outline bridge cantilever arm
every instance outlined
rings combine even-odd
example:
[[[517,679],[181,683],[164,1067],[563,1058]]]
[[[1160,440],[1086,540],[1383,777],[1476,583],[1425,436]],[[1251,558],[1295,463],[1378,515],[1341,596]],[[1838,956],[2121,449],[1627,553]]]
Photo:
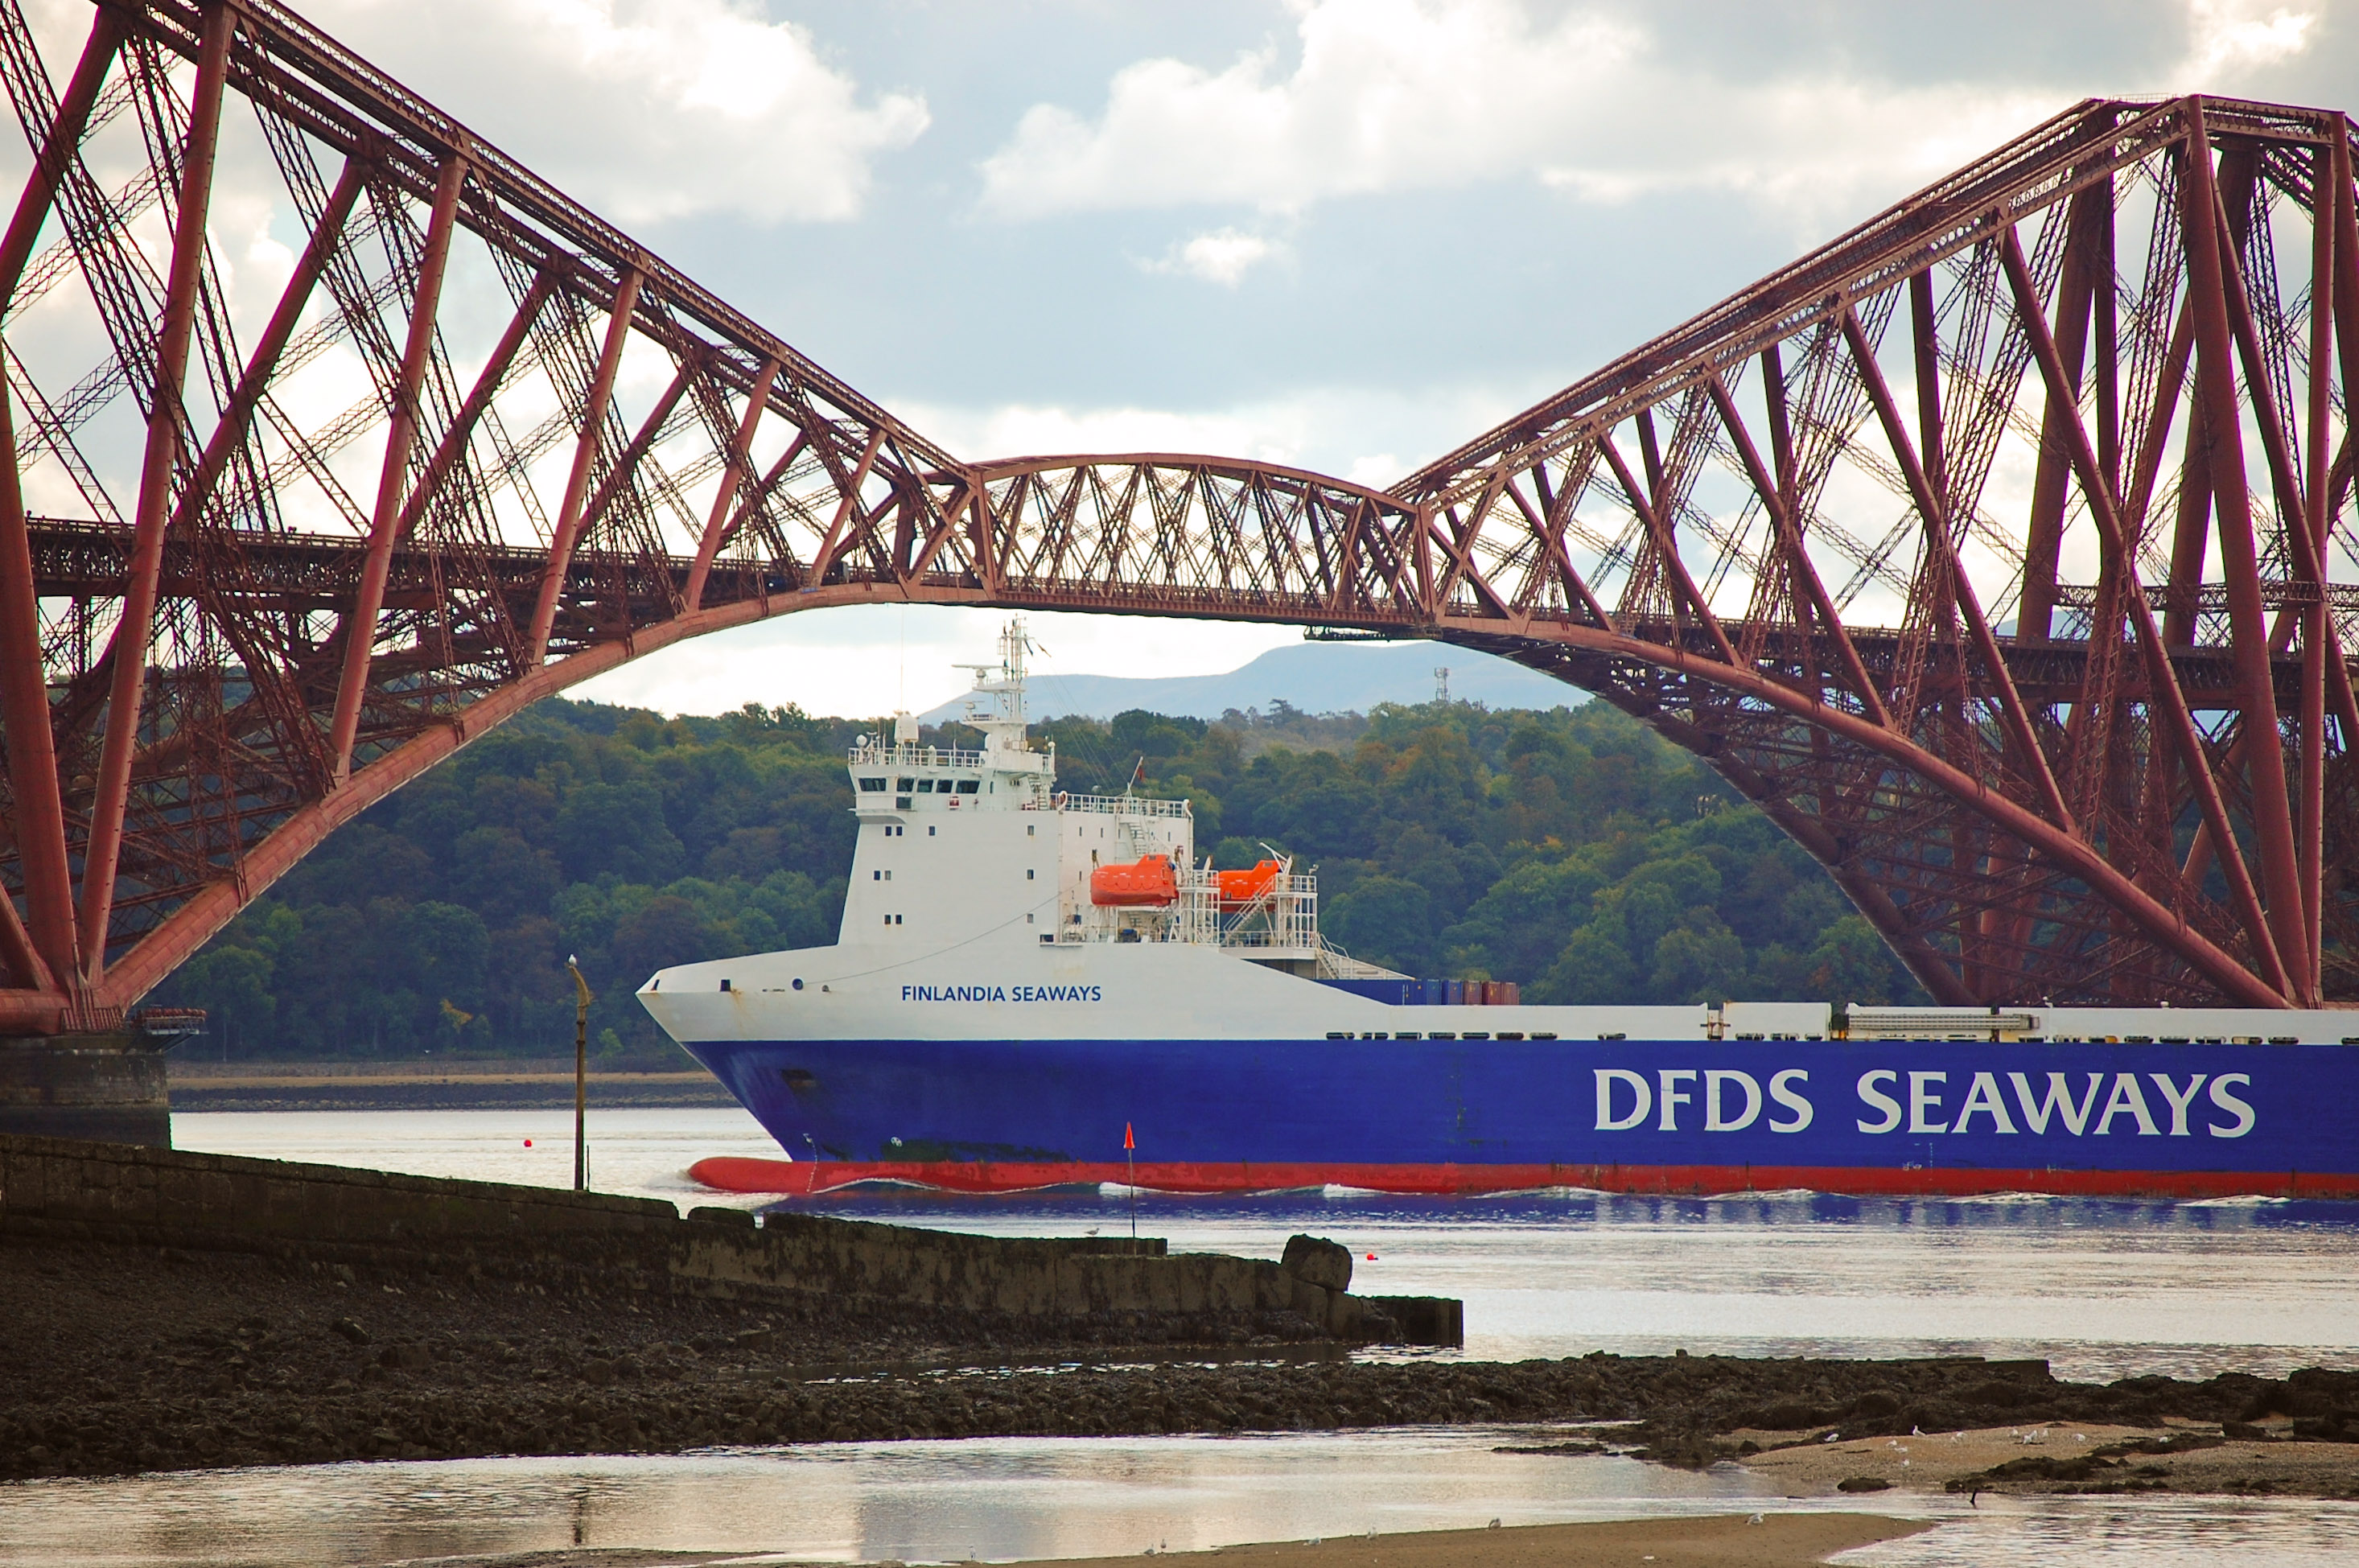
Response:
[[[766,357],[730,447],[723,472],[683,591],[684,610],[692,613],[700,609],[711,566],[724,540],[724,529],[733,515],[734,504],[751,463],[750,442],[769,401],[770,391],[782,367],[778,358]]]
[[[1801,535],[1774,478],[1768,474],[1722,378],[1716,374],[1706,379],[1705,387],[1737,452],[1756,494],[1769,515],[1791,569],[1799,574],[1812,608],[1830,636],[1866,711],[1877,724],[1889,728],[1892,721],[1885,703],[1805,549]]]
[[[1937,492],[1908,430],[1855,311],[1846,306],[1840,315],[1841,328],[1892,451],[1898,463],[1927,531],[1929,550],[1934,550],[1971,638],[1990,670],[2004,719],[2022,753],[2026,770],[2044,806],[2069,833],[2078,832],[2026,707],[1955,550],[1946,496]]]
[[[16,970],[37,988],[59,985],[80,969],[77,922],[63,807],[57,769],[52,713],[42,656],[42,631],[6,376],[0,375],[0,722],[5,724],[8,773],[17,819],[13,824],[31,924],[28,931],[19,921],[13,903],[1,894],[8,917],[0,934]],[[11,303],[118,49],[126,32],[122,16],[101,6],[0,245],[0,316]]]
[[[132,558],[111,652],[110,695],[84,859],[77,931],[81,971],[94,981],[104,966],[131,770],[139,731],[172,485],[181,452],[183,385],[203,272],[210,196],[217,158],[220,113],[236,13],[229,5],[215,5],[202,14],[201,38],[166,289],[164,321],[158,343],[154,385],[141,467]]]
[[[473,432],[559,284],[555,274],[544,269],[534,277],[453,421],[443,435],[404,506],[396,544],[407,543],[466,449]]]
[[[2010,226],[2001,235],[2001,260],[2051,400],[2060,404],[2067,416],[2060,424],[2111,569],[2120,572],[2133,629],[2147,669],[2149,685],[2167,711],[2166,731],[2180,752],[2207,829],[2220,846],[2235,845],[2226,810],[2187,702],[2135,569],[2135,558],[2070,387],[2059,351],[2047,327],[2019,242]],[[2277,953],[2273,933],[2243,856],[2223,848],[2219,860],[2265,979],[2281,993],[2289,990],[2286,970]]]
[[[438,311],[456,216],[469,166],[464,152],[452,152],[440,169],[414,295],[360,583],[346,623],[338,692],[330,725],[328,757],[337,784],[347,779],[375,648],[377,618],[383,604],[392,550],[401,519],[409,462],[421,422],[420,395],[432,357]]]
[[[564,498],[555,524],[525,652],[527,665],[538,666],[543,662],[581,528],[592,464],[597,454],[623,350],[627,341],[645,276],[636,266],[625,266],[616,288],[604,339],[588,394]]]

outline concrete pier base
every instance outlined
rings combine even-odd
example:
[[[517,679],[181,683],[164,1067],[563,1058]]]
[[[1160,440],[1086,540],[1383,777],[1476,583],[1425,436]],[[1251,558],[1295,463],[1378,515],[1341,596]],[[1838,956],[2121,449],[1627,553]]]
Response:
[[[0,1040],[0,1134],[25,1134],[168,1149],[170,1145],[169,1102],[162,1040],[145,1031],[130,1030]]]

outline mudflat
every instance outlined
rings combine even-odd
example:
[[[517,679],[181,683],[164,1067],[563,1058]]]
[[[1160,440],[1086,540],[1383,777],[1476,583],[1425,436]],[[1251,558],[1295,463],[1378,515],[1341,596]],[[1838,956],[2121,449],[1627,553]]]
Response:
[[[2151,1428],[2071,1421],[1846,1441],[1794,1441],[1796,1433],[1734,1433],[1741,1442],[1780,1440],[1782,1444],[1745,1456],[1742,1463],[1791,1497],[1880,1491],[2115,1495],[2173,1492],[2256,1496],[2359,1497],[2359,1443],[2299,1437],[2293,1418],[2270,1416],[2255,1422],[2204,1422],[2169,1419]]]
[[[1258,1568],[1636,1568],[1650,1562],[1659,1568],[1797,1568],[1823,1562],[1834,1553],[1930,1530],[1930,1522],[1850,1513],[1764,1513],[1341,1537],[1314,1541],[1275,1542],[1171,1554],[1186,1563],[1247,1559]],[[1136,1567],[1138,1557],[1060,1560],[1057,1568],[1110,1568],[1117,1563]]]

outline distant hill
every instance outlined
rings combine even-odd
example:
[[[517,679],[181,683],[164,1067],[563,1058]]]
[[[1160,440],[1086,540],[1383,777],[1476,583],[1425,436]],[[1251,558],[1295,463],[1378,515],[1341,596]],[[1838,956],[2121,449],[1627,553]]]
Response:
[[[1489,655],[1432,642],[1341,643],[1306,641],[1266,652],[1236,670],[1202,676],[1144,677],[1033,672],[1029,706],[1036,716],[1078,715],[1104,719],[1131,709],[1212,720],[1229,710],[1268,709],[1279,699],[1306,713],[1368,712],[1380,702],[1414,704],[1430,702],[1436,694],[1436,669],[1447,667],[1449,694],[1453,700],[1479,702],[1493,709],[1577,707],[1587,695],[1572,687]],[[957,719],[963,713],[963,699],[958,697],[921,715],[929,724]]]

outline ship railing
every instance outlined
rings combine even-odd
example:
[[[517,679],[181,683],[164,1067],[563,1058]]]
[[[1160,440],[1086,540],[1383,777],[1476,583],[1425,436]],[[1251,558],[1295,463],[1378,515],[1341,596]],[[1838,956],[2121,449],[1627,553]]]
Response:
[[[848,760],[851,766],[969,768],[980,769],[986,764],[984,752],[912,744],[897,746],[888,745],[855,746],[848,749]]]
[[[1856,1040],[1995,1040],[2017,1038],[2039,1029],[2039,1016],[2027,1012],[1975,1011],[1924,1009],[1852,1009],[1835,1012],[1830,1022],[1836,1037]]]
[[[1067,795],[1059,796],[1056,803],[1060,810],[1103,814],[1178,818],[1192,815],[1191,802],[1184,800],[1167,800],[1131,796]]]
[[[1320,948],[1315,931],[1256,929],[1225,934],[1218,945],[1231,949],[1272,950],[1308,954],[1315,953]]]

